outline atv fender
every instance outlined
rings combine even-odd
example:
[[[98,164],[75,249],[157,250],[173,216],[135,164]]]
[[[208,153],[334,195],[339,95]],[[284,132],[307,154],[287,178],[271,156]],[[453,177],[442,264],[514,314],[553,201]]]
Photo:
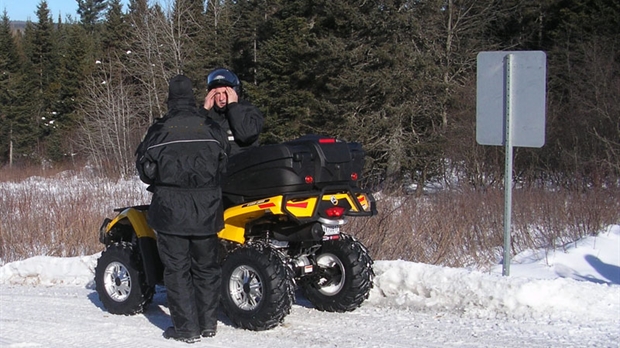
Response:
[[[124,240],[131,242],[135,241],[142,263],[146,283],[151,287],[161,282],[163,278],[163,267],[158,252],[156,240],[156,235],[153,229],[149,227],[146,220],[147,210],[140,207],[130,207],[122,209],[118,215],[112,220],[108,219],[105,220],[100,230],[100,241],[107,246],[113,242]],[[115,233],[115,227],[127,226],[130,225],[135,236],[128,236],[121,234],[117,236]],[[127,229],[119,228],[121,231]]]
[[[106,224],[104,223],[102,227],[100,239],[104,238],[108,235],[115,225],[122,220],[127,219],[132,227],[137,238],[148,237],[155,239],[156,238],[153,229],[148,226],[146,219],[147,210],[137,209],[134,206],[122,209],[117,216]]]

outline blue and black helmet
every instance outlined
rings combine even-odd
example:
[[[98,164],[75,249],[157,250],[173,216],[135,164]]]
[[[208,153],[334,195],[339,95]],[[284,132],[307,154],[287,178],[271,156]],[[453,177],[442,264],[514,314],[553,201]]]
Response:
[[[214,88],[225,86],[233,88],[238,95],[242,94],[241,93],[241,84],[239,79],[236,74],[228,69],[222,68],[217,68],[210,72],[207,78],[207,89],[210,90]]]

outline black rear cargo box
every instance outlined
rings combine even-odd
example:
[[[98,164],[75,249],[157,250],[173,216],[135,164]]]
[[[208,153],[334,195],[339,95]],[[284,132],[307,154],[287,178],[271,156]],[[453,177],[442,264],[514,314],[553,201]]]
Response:
[[[222,185],[223,193],[228,196],[239,196],[234,201],[244,201],[288,193],[311,191],[334,185],[347,185],[357,187],[357,179],[361,178],[365,154],[360,143],[348,143],[325,137],[314,135],[308,135],[297,139],[280,144],[262,146],[249,149],[232,157],[229,161],[225,178]],[[312,182],[306,183],[311,176]],[[359,176],[352,178],[352,174]]]

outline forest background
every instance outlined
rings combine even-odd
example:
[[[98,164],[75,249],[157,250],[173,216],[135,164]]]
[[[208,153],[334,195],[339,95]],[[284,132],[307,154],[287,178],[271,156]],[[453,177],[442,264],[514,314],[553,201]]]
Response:
[[[35,167],[46,169],[89,166],[99,176],[126,178],[135,175],[133,152],[149,125],[166,112],[167,81],[181,72],[193,79],[197,101],[205,97],[206,76],[213,67],[230,67],[243,81],[244,96],[265,113],[265,127],[260,141],[264,144],[279,142],[310,133],[327,135],[362,143],[367,154],[364,183],[376,191],[388,189],[419,198],[433,182],[454,190],[462,196],[439,197],[432,212],[421,209],[421,203],[410,200],[396,206],[388,205],[374,225],[377,239],[365,241],[377,250],[399,226],[410,234],[412,224],[427,223],[416,230],[417,240],[430,263],[441,262],[442,242],[457,249],[498,223],[497,217],[480,216],[481,207],[470,203],[492,200],[494,213],[501,210],[505,148],[476,144],[476,60],[478,52],[506,50],[541,50],[547,54],[546,144],[541,148],[514,148],[514,187],[539,190],[529,194],[530,209],[524,213],[523,232],[530,233],[533,216],[563,218],[563,227],[547,225],[553,235],[571,223],[576,234],[596,233],[607,223],[617,223],[620,164],[620,2],[613,0],[439,0],[417,1],[373,0],[256,0],[236,1],[175,0],[168,9],[144,0],[130,0],[125,12],[119,0],[78,0],[78,18],[52,18],[46,2],[42,0],[36,10],[36,21],[29,21],[19,30],[4,12],[0,25],[0,165],[16,172]],[[463,240],[446,236],[468,223]],[[397,211],[407,204],[417,205],[405,214],[409,222]],[[12,244],[5,225],[2,248]],[[454,214],[454,226],[442,221],[448,214]],[[385,257],[404,257],[395,251]],[[502,244],[495,238],[490,248]],[[542,193],[556,195],[547,200]]]

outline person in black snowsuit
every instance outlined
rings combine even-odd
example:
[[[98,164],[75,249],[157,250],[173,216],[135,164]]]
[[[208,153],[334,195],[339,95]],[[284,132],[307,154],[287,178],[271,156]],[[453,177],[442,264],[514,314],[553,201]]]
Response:
[[[241,89],[241,84],[239,79],[236,74],[229,70],[224,68],[217,68],[210,72],[207,78],[207,86],[208,93],[205,99],[203,107],[200,111],[202,115],[220,125],[223,130],[227,132],[228,140],[231,146],[231,157],[250,147],[258,146],[259,135],[262,130],[264,121],[263,116],[259,109],[247,101],[240,99]]]
[[[167,289],[168,305],[173,326],[165,330],[164,337],[190,343],[199,341],[201,336],[210,337],[216,333],[221,271],[218,252],[219,244],[217,233],[224,227],[222,198],[220,180],[226,165],[230,148],[224,131],[218,126],[204,119],[198,112],[190,79],[179,74],[169,81],[168,113],[152,125],[136,151],[137,159],[136,165],[142,181],[150,185],[149,189],[153,194],[147,217],[148,224],[156,231],[159,254],[164,266],[164,282]]]

